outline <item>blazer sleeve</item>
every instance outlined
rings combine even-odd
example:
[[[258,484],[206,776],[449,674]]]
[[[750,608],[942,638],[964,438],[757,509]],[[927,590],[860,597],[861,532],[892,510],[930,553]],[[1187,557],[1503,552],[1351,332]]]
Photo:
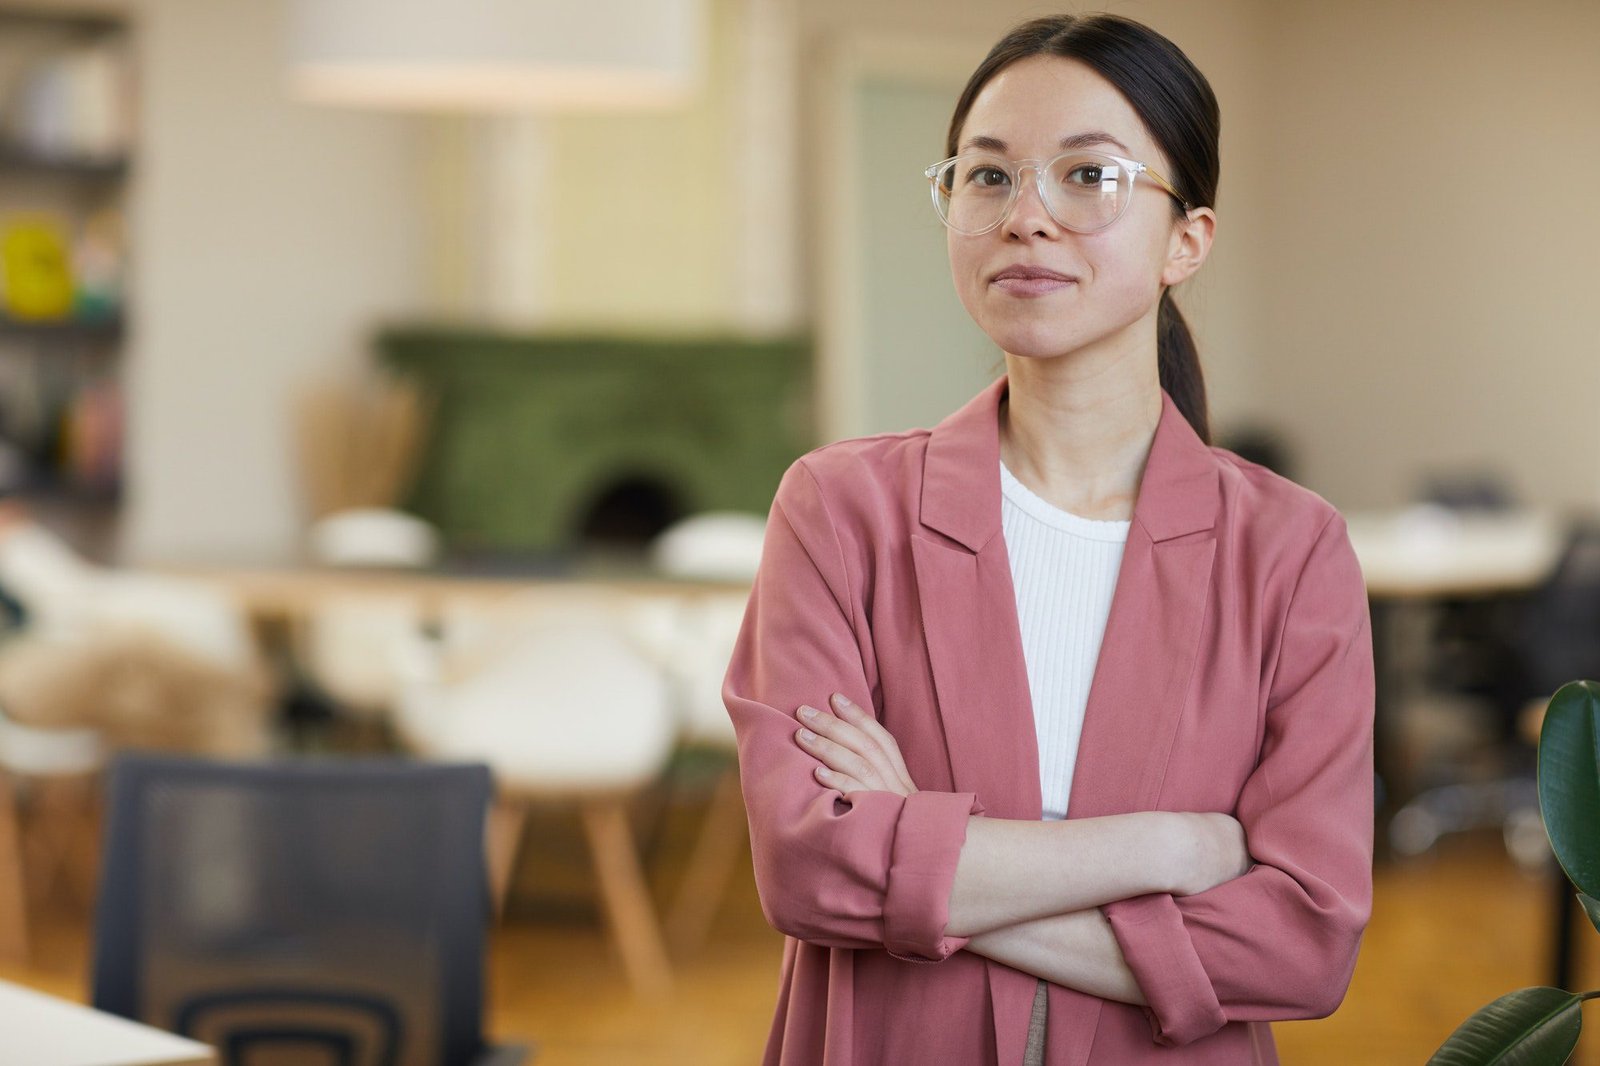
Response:
[[[1244,875],[1193,896],[1151,894],[1114,902],[1102,908],[1149,1005],[1145,1009],[1157,1044],[1183,1045],[1213,1032],[1226,1022],[1323,1017],[1335,1011],[1348,987],[1371,906],[1374,775],[1372,749],[1374,674],[1370,622],[1364,582],[1342,518],[1334,512],[1317,537],[1291,596],[1268,696],[1261,758],[1241,791],[1237,809],[1255,865]]]
[[[944,936],[954,872],[969,816],[983,811],[973,793],[918,792],[906,798],[886,791],[864,791],[845,796],[818,783],[812,771],[819,763],[795,742],[800,705],[826,708],[829,695],[838,690],[863,707],[873,706],[844,554],[816,477],[802,457],[785,471],[770,511],[760,563],[723,684],[722,696],[737,734],[741,784],[748,815],[758,893],[768,921],[782,933],[827,947],[881,948],[910,961],[939,962],[965,945],[967,938]]]

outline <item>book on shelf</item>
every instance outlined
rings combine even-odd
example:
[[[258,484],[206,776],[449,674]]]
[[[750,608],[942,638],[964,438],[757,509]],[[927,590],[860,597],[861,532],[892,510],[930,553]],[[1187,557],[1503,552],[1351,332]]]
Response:
[[[132,66],[126,41],[116,37],[56,50],[38,58],[20,75],[4,104],[0,129],[16,153],[25,157],[83,163],[108,163],[125,159],[133,145],[134,93]]]

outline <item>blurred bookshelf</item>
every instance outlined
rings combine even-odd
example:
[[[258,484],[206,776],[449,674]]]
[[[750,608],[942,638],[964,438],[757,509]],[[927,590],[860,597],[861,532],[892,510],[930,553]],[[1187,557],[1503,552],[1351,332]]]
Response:
[[[88,159],[46,155],[23,146],[0,142],[0,175],[34,174],[64,179],[115,181],[123,179],[129,170],[129,160],[125,157],[96,158]],[[0,34],[4,33],[4,26],[0,23]]]
[[[114,553],[123,479],[125,314],[129,258],[125,242],[128,180],[133,171],[136,134],[132,20],[124,13],[88,8],[0,4],[0,494],[26,499],[32,511],[86,554],[103,559]]]

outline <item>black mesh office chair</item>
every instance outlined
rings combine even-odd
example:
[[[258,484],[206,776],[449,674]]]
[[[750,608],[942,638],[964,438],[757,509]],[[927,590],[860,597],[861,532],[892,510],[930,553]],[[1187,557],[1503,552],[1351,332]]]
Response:
[[[485,928],[489,914],[483,840],[492,779],[484,766],[423,764],[391,759],[302,761],[244,764],[127,754],[112,764],[102,881],[95,922],[93,1001],[96,1007],[213,1044],[224,1066],[508,1066],[525,1061],[526,1048],[485,1046],[481,1030]]]
[[[1570,521],[1561,557],[1549,579],[1523,598],[1501,601],[1482,632],[1483,691],[1500,713],[1503,729],[1497,741],[1502,771],[1490,780],[1459,782],[1428,789],[1409,800],[1389,823],[1391,843],[1400,855],[1424,851],[1442,833],[1493,825],[1502,825],[1514,855],[1523,860],[1546,856],[1538,810],[1534,746],[1518,734],[1517,720],[1532,701],[1546,701],[1566,681],[1600,678],[1600,518],[1588,517]],[[1538,847],[1515,847],[1516,837]]]

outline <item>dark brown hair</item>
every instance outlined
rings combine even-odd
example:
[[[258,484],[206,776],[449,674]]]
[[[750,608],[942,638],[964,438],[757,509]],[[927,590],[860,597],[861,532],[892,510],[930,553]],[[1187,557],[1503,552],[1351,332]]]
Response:
[[[1001,70],[1015,61],[1040,54],[1079,60],[1110,82],[1128,101],[1171,164],[1168,178],[1191,206],[1214,207],[1219,175],[1220,112],[1214,93],[1203,75],[1174,43],[1143,24],[1116,15],[1096,14],[1083,16],[1061,15],[1033,19],[1012,29],[991,50],[971,76],[959,98],[949,126],[945,155],[954,157],[962,127],[979,92]],[[1205,386],[1196,345],[1169,288],[1162,293],[1157,316],[1159,380],[1201,439],[1210,442]],[[1183,217],[1183,207],[1173,200],[1175,217]]]

